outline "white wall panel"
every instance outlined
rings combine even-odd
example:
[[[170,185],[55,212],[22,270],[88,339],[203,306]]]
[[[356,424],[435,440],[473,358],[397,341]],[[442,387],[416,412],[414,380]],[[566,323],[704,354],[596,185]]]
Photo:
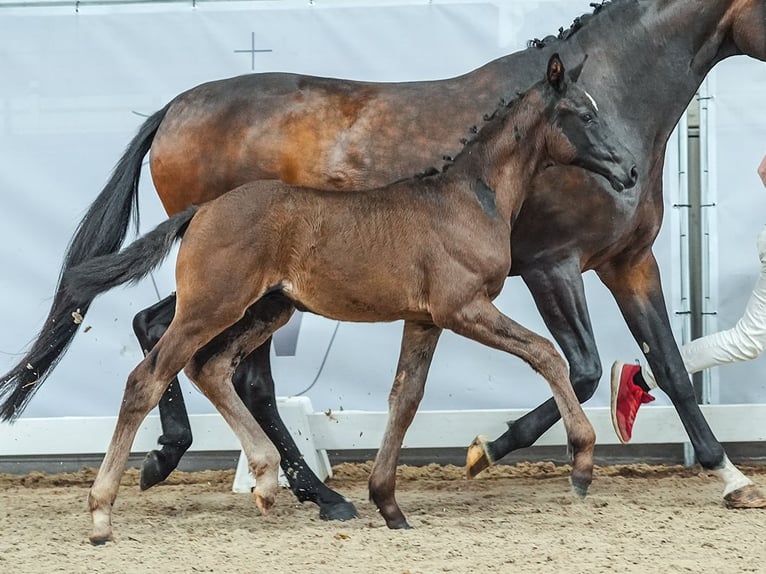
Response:
[[[535,0],[496,2],[249,2],[149,5],[82,7],[77,15],[70,8],[0,9],[0,267],[0,370],[5,372],[36,333],[47,311],[65,246],[82,214],[93,199],[143,118],[181,91],[204,81],[255,71],[288,71],[380,81],[440,78],[463,73],[505,53],[523,48],[528,39],[554,33],[591,8],[586,0]],[[90,331],[79,333],[69,353],[30,405],[25,416],[114,415],[119,404],[125,377],[141,357],[129,325],[134,314],[173,290],[172,263],[155,273],[156,289],[150,280],[134,288],[119,289],[98,299],[85,319]],[[531,407],[551,396],[547,384],[520,361],[446,333],[436,354],[423,406],[430,409]],[[316,409],[384,409],[398,354],[401,325],[340,325],[320,378],[308,393]],[[335,328],[334,322],[306,314],[302,319],[295,355],[274,357],[274,371],[280,395],[299,393],[315,378]],[[614,358],[630,359],[640,355],[612,299],[592,273],[586,279],[591,313],[606,371]],[[500,298],[498,306],[525,325],[547,334],[522,281],[512,278]],[[656,247],[668,297],[677,296],[678,251],[673,242],[676,224],[666,224]],[[164,216],[146,174],[141,189],[142,230],[148,230]],[[213,412],[208,402],[187,385],[185,394],[192,413]],[[608,405],[608,375],[590,406]],[[670,170],[667,177],[669,206],[678,188],[678,173]],[[255,48],[271,52],[245,53],[254,38]]]
[[[709,332],[731,328],[741,316],[760,269],[755,237],[766,223],[766,192],[755,170],[766,151],[766,121],[762,109],[766,91],[766,64],[747,58],[741,57],[727,60],[714,69],[710,77],[711,113],[708,127],[710,146],[709,158],[712,173],[710,202],[716,205],[709,214],[710,246],[715,261],[710,276],[709,311],[716,314],[709,316],[706,326]],[[766,359],[762,356],[755,361],[719,367],[711,370],[713,383],[721,403],[766,403]]]

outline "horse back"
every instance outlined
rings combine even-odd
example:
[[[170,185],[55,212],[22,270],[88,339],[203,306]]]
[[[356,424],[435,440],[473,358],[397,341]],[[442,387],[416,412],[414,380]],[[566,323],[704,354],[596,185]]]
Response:
[[[505,95],[507,79],[491,63],[460,77],[436,81],[392,83],[373,83],[281,73],[253,74],[202,84],[174,98],[156,135],[151,152],[151,172],[157,192],[167,212],[173,214],[192,204],[201,204],[246,182],[261,179],[279,179],[287,183],[321,189],[356,190],[374,188],[442,164],[458,152],[487,115]]]

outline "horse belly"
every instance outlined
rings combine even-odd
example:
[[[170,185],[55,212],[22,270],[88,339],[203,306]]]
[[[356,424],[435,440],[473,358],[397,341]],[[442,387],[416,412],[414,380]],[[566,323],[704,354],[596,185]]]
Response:
[[[331,275],[315,276],[303,282],[290,282],[283,292],[300,306],[313,313],[337,320],[356,322],[388,322],[403,319],[416,319],[427,320],[430,316],[427,311],[427,306],[409,285],[396,281],[392,277],[366,273],[351,266]]]

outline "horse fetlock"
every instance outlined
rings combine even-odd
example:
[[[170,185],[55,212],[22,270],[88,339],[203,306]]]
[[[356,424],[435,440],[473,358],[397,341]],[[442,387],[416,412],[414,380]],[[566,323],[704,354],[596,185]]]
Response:
[[[278,478],[279,458],[277,454],[276,461],[272,460],[262,463],[251,464],[250,467],[256,482],[256,486],[253,492],[256,504],[262,514],[266,515],[274,504],[279,488]]]

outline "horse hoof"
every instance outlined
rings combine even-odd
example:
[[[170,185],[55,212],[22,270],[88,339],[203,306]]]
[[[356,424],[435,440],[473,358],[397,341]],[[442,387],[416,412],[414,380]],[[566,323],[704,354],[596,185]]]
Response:
[[[407,521],[403,518],[395,520],[387,521],[387,528],[394,530],[411,530],[412,528]]]
[[[100,533],[95,532],[95,531],[89,536],[89,540],[92,545],[97,546],[103,545],[108,542],[113,541],[113,535],[111,530]]]
[[[264,516],[268,514],[275,503],[276,495],[274,494],[267,495],[257,491],[257,487],[253,494],[254,495],[255,503],[260,512]]]
[[[168,477],[175,467],[170,465],[164,452],[156,450],[151,450],[146,456],[142,463],[140,478],[140,489],[143,491],[163,481]]]
[[[586,497],[589,488],[593,480],[593,466],[592,459],[590,463],[575,464],[570,475],[570,483],[575,494],[582,499]]]
[[[467,478],[472,478],[476,476],[481,472],[495,463],[489,454],[487,445],[489,441],[488,437],[484,435],[480,435],[476,437],[468,448],[466,459],[466,474]]]
[[[590,484],[590,481],[580,480],[573,477],[570,479],[572,489],[576,496],[581,499],[584,499],[587,495]]]
[[[320,519],[330,521],[348,521],[359,517],[358,512],[353,503],[347,500],[345,501],[321,504],[319,512]]]
[[[751,484],[731,492],[724,497],[724,501],[727,508],[734,509],[766,508],[766,498],[755,485]]]

